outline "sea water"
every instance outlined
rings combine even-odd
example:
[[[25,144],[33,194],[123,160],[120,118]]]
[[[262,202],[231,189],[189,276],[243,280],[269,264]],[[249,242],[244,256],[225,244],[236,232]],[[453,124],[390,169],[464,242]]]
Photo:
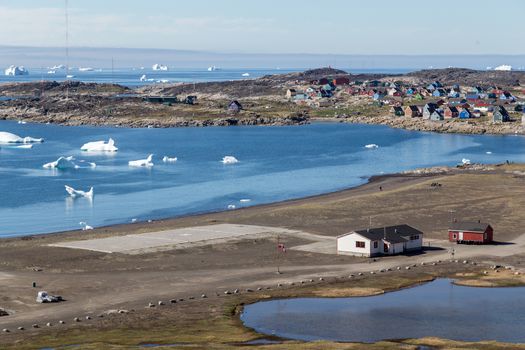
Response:
[[[7,131],[22,136],[42,137],[46,141],[28,150],[0,146],[0,237],[53,232],[81,228],[79,221],[95,227],[113,224],[152,220],[196,213],[224,210],[331,192],[365,183],[369,176],[437,165],[455,165],[465,158],[482,163],[495,163],[509,161],[525,162],[525,138],[518,136],[463,135],[418,132],[371,125],[323,123],[300,126],[250,126],[226,127],[150,129],[103,127],[76,127],[0,121],[0,131]],[[42,168],[43,164],[54,161],[61,156],[73,156],[79,161],[94,162],[98,166],[62,171]],[[114,139],[120,151],[113,153],[88,153],[79,150],[85,142],[110,139]],[[93,200],[69,197],[63,185],[86,191],[93,185],[95,194]],[[154,155],[152,168],[129,168],[128,161],[146,158],[150,153]],[[240,161],[234,164],[222,164],[223,156],[233,156]],[[179,158],[175,163],[162,163],[163,156]],[[364,145],[375,143],[379,148],[369,149]]]

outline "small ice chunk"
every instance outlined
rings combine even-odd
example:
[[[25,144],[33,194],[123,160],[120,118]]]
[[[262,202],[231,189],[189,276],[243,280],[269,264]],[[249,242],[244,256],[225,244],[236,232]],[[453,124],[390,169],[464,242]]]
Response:
[[[29,73],[27,69],[23,66],[18,66],[12,65],[7,68],[6,68],[4,72],[6,76],[11,76],[28,75]]]
[[[486,154],[489,155],[493,153],[491,151],[487,151]]]
[[[65,185],[65,189],[66,191],[71,197],[76,198],[80,197],[93,198],[94,193],[93,191],[93,187],[91,187],[89,191],[87,191],[77,190],[67,185]]]
[[[243,203],[249,202],[252,200],[250,199],[240,199],[240,202]]]
[[[380,147],[376,144],[368,144],[364,146],[365,148],[370,149],[376,149]]]
[[[21,124],[25,124],[28,122],[21,120],[20,120],[16,123]]]
[[[245,77],[249,77],[250,75],[250,73],[243,73],[242,76]]]
[[[39,143],[44,142],[44,139],[40,138],[25,137],[23,138],[15,134],[14,134],[7,132],[1,132],[0,130],[0,144],[11,143]]]
[[[470,165],[471,163],[472,162],[468,159],[464,158],[462,160],[462,164],[465,165]]]
[[[168,67],[166,65],[158,64],[154,64],[152,67],[153,70],[156,71],[168,71]]]
[[[165,163],[173,163],[177,161],[177,157],[172,157],[164,156],[162,160]]]
[[[507,65],[503,64],[503,65],[498,66],[493,69],[496,71],[512,71],[513,69],[511,65]]]
[[[142,82],[147,81],[147,77],[144,73],[140,78],[141,83]]]
[[[153,155],[154,154],[151,154],[145,159],[130,161],[129,160],[128,165],[132,167],[151,167],[154,165],[152,161]]]
[[[103,141],[99,141],[89,142],[81,146],[81,150],[83,151],[94,152],[114,152],[118,151],[118,149],[115,145],[114,139],[110,138],[107,142]]]
[[[78,70],[82,72],[90,71],[94,71],[95,70],[91,67],[79,67]]]
[[[43,165],[43,168],[50,169],[58,169],[62,170],[69,169],[78,169],[79,167],[74,161],[74,157],[70,156],[69,157],[65,157],[61,156],[56,161],[47,163]]]
[[[239,162],[240,161],[233,156],[224,156],[221,162],[224,164],[235,164]]]
[[[227,206],[228,207],[226,208],[231,210],[236,208],[236,206],[232,204],[231,204]]]
[[[80,223],[79,221],[79,225],[83,226],[82,229],[83,231],[92,230],[93,230],[93,227],[89,225],[85,222],[81,221]]]

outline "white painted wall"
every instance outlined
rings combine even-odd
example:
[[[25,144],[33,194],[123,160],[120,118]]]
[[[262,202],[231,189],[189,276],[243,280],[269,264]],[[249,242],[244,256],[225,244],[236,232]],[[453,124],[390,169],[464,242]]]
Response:
[[[362,256],[371,256],[371,250],[373,246],[371,241],[364,237],[354,232],[337,238],[337,249],[339,254],[346,254]],[[361,241],[365,242],[365,248],[356,248],[356,241]]]
[[[406,250],[410,250],[419,249],[422,247],[423,243],[423,236],[421,233],[419,236],[419,239],[415,240],[411,240],[407,242],[406,243]]]

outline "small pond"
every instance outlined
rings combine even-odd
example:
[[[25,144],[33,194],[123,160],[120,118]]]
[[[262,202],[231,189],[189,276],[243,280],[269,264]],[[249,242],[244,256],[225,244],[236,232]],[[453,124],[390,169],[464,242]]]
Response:
[[[246,306],[241,318],[244,324],[261,333],[305,341],[324,340],[356,342],[374,342],[387,339],[416,338],[431,336],[466,341],[495,340],[505,342],[525,342],[525,287],[501,288],[476,288],[453,285],[449,279],[439,279],[423,285],[377,296],[345,298],[299,298],[265,301]]]

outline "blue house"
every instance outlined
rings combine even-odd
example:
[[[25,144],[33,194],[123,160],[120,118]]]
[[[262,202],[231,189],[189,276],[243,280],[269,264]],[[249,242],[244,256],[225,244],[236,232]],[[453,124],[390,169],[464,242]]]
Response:
[[[437,109],[433,111],[430,116],[430,120],[435,121],[439,121],[444,120],[444,117],[440,110],[437,110]]]
[[[446,94],[445,90],[441,88],[438,88],[434,90],[432,94],[435,97],[441,97],[446,95]]]
[[[469,110],[465,108],[459,113],[459,119],[470,119],[472,116]]]
[[[383,99],[381,98],[385,97],[385,94],[381,92],[375,92],[373,96],[373,100],[377,101],[378,100]]]
[[[458,98],[460,97],[460,93],[454,89],[450,89],[452,90],[448,93],[448,97],[451,98]]]
[[[415,93],[415,89],[411,88],[408,88],[406,91],[406,95],[413,95]]]

